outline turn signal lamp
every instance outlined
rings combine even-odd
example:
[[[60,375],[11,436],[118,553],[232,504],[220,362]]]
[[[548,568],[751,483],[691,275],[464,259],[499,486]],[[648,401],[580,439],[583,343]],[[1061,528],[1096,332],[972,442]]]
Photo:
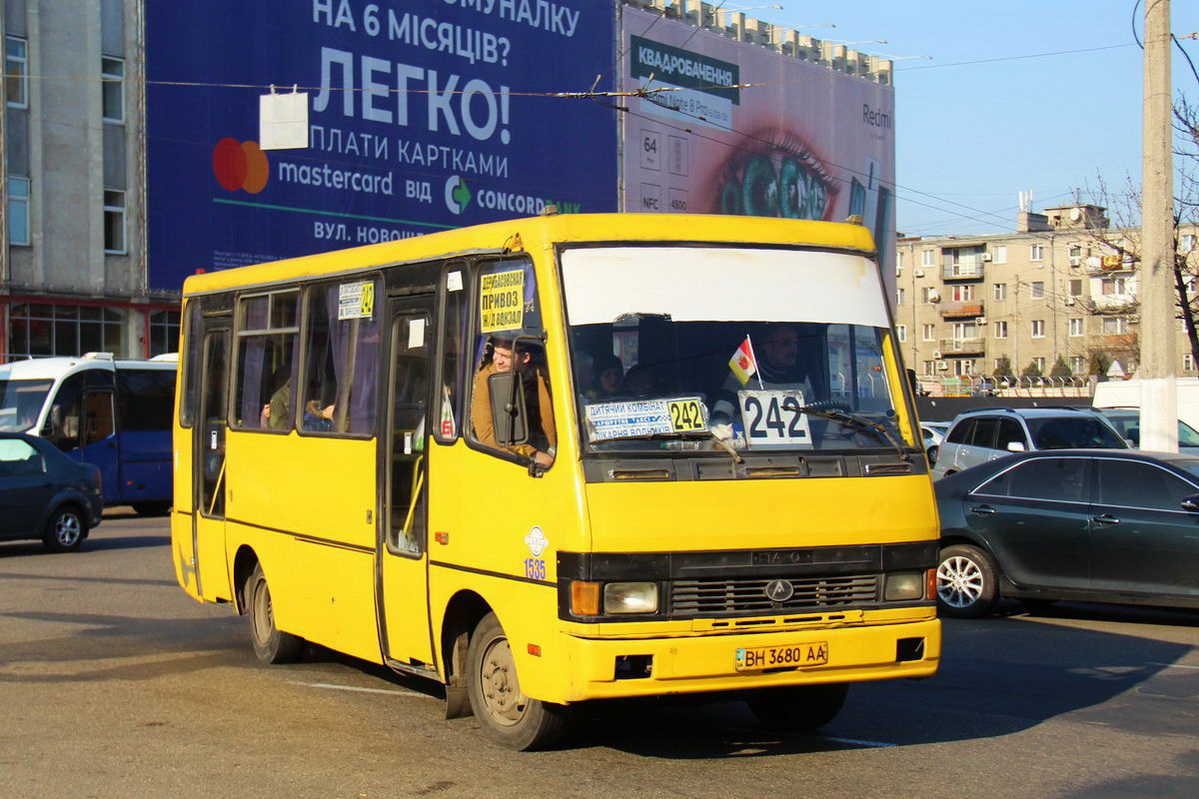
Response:
[[[578,616],[598,616],[600,612],[600,582],[574,581],[571,584],[571,614]]]

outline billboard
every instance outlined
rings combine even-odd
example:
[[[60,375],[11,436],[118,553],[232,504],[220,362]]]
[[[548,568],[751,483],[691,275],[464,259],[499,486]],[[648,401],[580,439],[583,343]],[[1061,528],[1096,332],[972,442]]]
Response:
[[[740,214],[840,221],[856,213],[874,234],[885,264],[894,264],[894,88],[857,78],[635,8],[624,7],[622,57],[619,67],[623,91],[647,90],[627,101],[629,112],[623,116],[624,211]],[[894,269],[883,269],[893,285]]]
[[[186,275],[537,213],[544,204],[555,203],[565,212],[617,211],[617,125],[612,109],[588,99],[552,95],[613,86],[614,4],[592,0],[441,0],[424,2],[349,0],[210,0],[204,3],[146,0],[147,226],[150,288],[177,291]],[[259,145],[259,98],[273,86],[277,92],[307,92],[310,118],[307,148],[264,151]]]

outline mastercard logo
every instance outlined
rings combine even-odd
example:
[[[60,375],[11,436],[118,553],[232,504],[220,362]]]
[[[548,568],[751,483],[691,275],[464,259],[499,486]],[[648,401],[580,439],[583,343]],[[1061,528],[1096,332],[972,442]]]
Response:
[[[221,139],[214,148],[212,160],[214,175],[220,186],[229,191],[243,190],[251,194],[257,194],[265,187],[269,176],[269,161],[256,141],[241,142],[235,139],[227,137]]]

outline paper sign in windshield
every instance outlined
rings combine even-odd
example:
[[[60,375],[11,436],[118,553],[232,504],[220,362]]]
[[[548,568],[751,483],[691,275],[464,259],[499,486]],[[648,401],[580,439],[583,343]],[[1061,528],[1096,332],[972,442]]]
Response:
[[[675,398],[590,404],[584,408],[589,442],[701,431],[707,430],[707,413],[703,401],[698,397]]]
[[[524,269],[506,271],[482,275],[480,286],[480,309],[481,331],[485,333],[500,331],[518,330],[523,327],[524,291]]]
[[[806,406],[802,390],[740,390],[738,397],[746,439],[750,449],[792,448],[811,448],[812,442],[808,416],[800,410]]]
[[[359,318],[371,318],[373,314],[374,296],[374,283],[370,281],[356,282],[339,285],[338,308],[338,320],[345,320]]]

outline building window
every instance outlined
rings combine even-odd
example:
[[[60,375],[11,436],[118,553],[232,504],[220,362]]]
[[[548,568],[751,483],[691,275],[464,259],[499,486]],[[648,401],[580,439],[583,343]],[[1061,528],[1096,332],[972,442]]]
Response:
[[[935,376],[936,371],[935,366],[935,362],[931,360],[926,360],[922,362],[923,366],[923,374],[927,376]]]
[[[998,264],[1005,264],[1007,261],[1007,250],[1006,245],[997,245],[992,248],[992,262]]]
[[[1076,375],[1081,375],[1085,374],[1086,368],[1086,358],[1083,356],[1072,356],[1070,359],[1070,365],[1072,373]]]
[[[903,288],[897,288],[897,305],[905,305],[905,300],[906,290]]]
[[[904,267],[904,263],[905,251],[899,250],[896,254],[896,272],[897,276],[900,276]]]
[[[994,323],[994,338],[1000,339],[1007,338],[1008,334],[1008,322],[1004,321],[998,321]]]
[[[8,177],[8,189],[7,208],[9,241],[10,245],[29,246],[30,240],[29,200],[30,179],[21,177]]]
[[[88,352],[110,352],[119,357],[126,355],[123,345],[124,313],[117,309],[102,307],[18,303],[11,306],[8,345],[9,354],[16,356],[78,356]]]
[[[975,322],[962,322],[960,323],[955,323],[953,327],[953,339],[959,341],[975,341],[978,337],[977,326]]]
[[[924,324],[922,327],[922,341],[933,341],[935,336],[935,324]]]
[[[905,342],[907,338],[906,329],[906,325],[897,325],[896,329],[897,333],[897,337],[900,342]]]
[[[952,287],[952,299],[956,302],[969,302],[975,300],[974,285],[969,284],[967,285],[956,285]]]
[[[1043,338],[1045,335],[1045,320],[1031,320],[1030,333],[1033,338]]]
[[[1183,355],[1183,371],[1194,371],[1195,368],[1193,355],[1189,353]]]
[[[1045,357],[1041,356],[1037,356],[1032,359],[1033,363],[1035,364],[1038,371],[1043,375],[1045,371],[1046,361]]]
[[[150,333],[149,352],[151,357],[161,354],[178,352],[180,321],[180,311],[153,311],[150,316]]]
[[[1121,317],[1107,317],[1102,320],[1102,332],[1106,335],[1122,335],[1128,333],[1128,319]]]
[[[1007,283],[997,283],[993,285],[993,296],[996,301],[1001,301],[1006,300],[1007,294]]]
[[[1031,299],[1044,299],[1045,294],[1044,283],[1043,281],[1035,281],[1030,283],[1030,295]]]
[[[5,76],[7,103],[8,107],[28,108],[28,70],[27,43],[24,39],[13,36],[5,36]]]
[[[1116,277],[1102,279],[1101,284],[1101,291],[1103,295],[1121,295],[1126,294],[1126,280],[1122,277]]]
[[[973,359],[959,359],[955,361],[955,376],[969,376],[975,374],[975,363]]]
[[[1184,253],[1189,253],[1195,249],[1196,239],[1195,234],[1182,234],[1180,237],[1180,251]]]
[[[123,254],[127,252],[126,245],[126,221],[125,192],[116,190],[104,190],[104,244],[106,253]]]
[[[1044,244],[1031,244],[1029,251],[1029,261],[1042,261],[1044,258]]]
[[[1081,259],[1082,255],[1082,244],[1071,244],[1068,248],[1068,257],[1074,260]]]
[[[935,264],[935,251],[932,249],[923,249],[921,255],[921,265],[924,267],[933,267]]]
[[[1074,337],[1084,336],[1085,332],[1085,320],[1082,318],[1069,318],[1069,336]]]
[[[102,96],[103,118],[105,122],[121,124],[125,121],[124,106],[124,88],[125,64],[122,59],[107,57],[102,57]]]
[[[936,291],[931,287],[921,287],[921,302],[924,304],[931,304],[931,292]]]
[[[1072,297],[1078,297],[1082,295],[1082,291],[1083,281],[1080,279],[1071,279],[1068,284],[1069,290],[1069,295]]]

